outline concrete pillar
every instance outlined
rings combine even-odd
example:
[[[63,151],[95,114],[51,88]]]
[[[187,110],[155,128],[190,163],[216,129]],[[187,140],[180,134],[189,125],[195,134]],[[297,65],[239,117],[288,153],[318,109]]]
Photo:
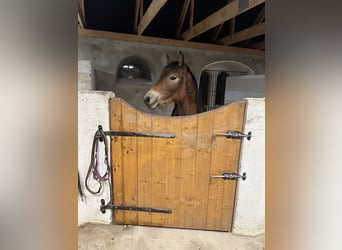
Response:
[[[246,122],[245,123],[244,133],[252,132],[252,136],[251,140],[243,139],[240,162],[240,173],[246,172],[247,178],[245,181],[239,180],[238,185],[232,232],[235,234],[253,236],[260,234],[265,232],[265,98],[247,98]]]
[[[79,61],[78,62],[78,90],[95,90],[96,86],[95,85],[95,76],[93,67],[90,60],[81,60]]]
[[[78,166],[82,187],[86,197],[84,201],[78,200],[78,225],[86,222],[103,223],[109,224],[112,220],[112,214],[110,210],[107,210],[105,214],[100,213],[100,203],[101,199],[105,199],[107,203],[110,198],[110,190],[107,182],[103,183],[104,189],[99,195],[93,195],[86,190],[84,183],[90,161],[91,151],[94,135],[99,125],[102,125],[104,130],[106,131],[110,130],[109,125],[109,99],[115,97],[114,92],[80,90],[82,91],[78,91]],[[101,150],[99,154],[100,158],[98,164],[100,172],[106,169],[101,156],[103,156],[103,145],[101,142],[100,147]],[[109,144],[109,153],[111,148]]]

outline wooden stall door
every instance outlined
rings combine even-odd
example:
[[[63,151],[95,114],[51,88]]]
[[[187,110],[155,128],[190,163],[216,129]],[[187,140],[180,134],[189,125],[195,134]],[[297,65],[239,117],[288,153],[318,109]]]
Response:
[[[172,210],[172,214],[114,210],[114,220],[116,224],[127,224],[212,230],[231,231],[233,211],[235,199],[236,180],[211,179],[211,175],[220,175],[224,172],[238,172],[241,139],[228,139],[224,136],[220,136],[213,140],[214,133],[224,133],[229,130],[235,130],[242,131],[244,119],[245,103],[241,102],[231,104],[212,111],[192,116],[176,117],[155,116],[138,111],[120,99],[115,98],[111,100],[111,130],[115,131],[136,132],[161,133],[175,134],[176,138],[125,137],[119,136],[111,137],[112,149],[113,183],[114,204],[122,206],[162,208]]]

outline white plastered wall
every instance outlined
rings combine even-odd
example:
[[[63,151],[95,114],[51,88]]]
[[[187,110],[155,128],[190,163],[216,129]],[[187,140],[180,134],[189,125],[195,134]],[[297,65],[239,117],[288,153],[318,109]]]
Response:
[[[265,232],[265,98],[247,98],[247,104],[244,133],[252,132],[252,136],[251,140],[243,139],[240,161],[240,173],[246,172],[248,178],[244,181],[238,181],[237,193],[232,232],[235,234],[254,236]]]
[[[99,195],[93,195],[86,190],[84,183],[91,157],[91,149],[94,135],[99,125],[102,125],[104,130],[109,130],[109,99],[115,97],[114,92],[102,91],[94,91],[94,74],[90,63],[86,62],[78,63],[84,66],[83,72],[79,72],[78,111],[78,167],[82,188],[86,198],[82,201],[79,197],[78,204],[78,225],[89,222],[110,224],[112,220],[112,214],[110,210],[107,210],[103,215],[100,211],[100,203],[101,199],[109,200],[110,196],[110,190],[107,182],[102,184],[104,187],[102,191]],[[101,175],[106,168],[100,156],[98,165]],[[90,187],[97,191],[96,183],[90,181]],[[103,145],[101,142],[99,149],[100,150],[99,155],[103,156]],[[92,174],[89,178],[93,181]]]

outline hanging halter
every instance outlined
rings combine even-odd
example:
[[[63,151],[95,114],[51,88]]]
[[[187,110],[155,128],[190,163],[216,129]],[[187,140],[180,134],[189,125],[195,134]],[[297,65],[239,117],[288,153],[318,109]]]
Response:
[[[102,126],[99,126],[99,128],[95,133],[92,145],[91,160],[86,177],[85,181],[85,185],[88,191],[93,194],[99,194],[103,187],[101,182],[105,181],[109,180],[110,166],[109,167],[108,156],[108,144],[106,136],[103,130],[102,131]],[[107,167],[106,172],[104,175],[100,175],[99,171],[98,170],[98,153],[99,141],[104,143],[105,157],[104,162],[106,166]],[[90,175],[91,171],[93,174],[93,178],[97,181],[99,186],[97,191],[93,191],[88,185]]]

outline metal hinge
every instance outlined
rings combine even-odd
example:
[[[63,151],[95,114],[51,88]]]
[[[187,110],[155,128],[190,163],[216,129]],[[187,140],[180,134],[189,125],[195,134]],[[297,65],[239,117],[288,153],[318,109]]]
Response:
[[[103,131],[103,133],[107,136],[119,136],[138,137],[143,137],[160,138],[174,138],[176,137],[175,134],[160,133],[134,132],[115,131]],[[103,130],[102,126],[100,124],[98,127],[99,130]],[[100,139],[101,141],[101,138]]]
[[[213,182],[215,178],[222,178],[224,180],[238,180],[240,177],[242,180],[246,180],[247,177],[245,172],[241,175],[237,174],[239,173],[229,172],[226,172],[222,173],[222,175],[215,175],[211,176],[211,181]]]
[[[101,199],[101,203],[100,210],[103,214],[104,213],[106,212],[106,209],[119,210],[134,211],[143,212],[147,212],[162,213],[171,214],[172,212],[172,210],[168,209],[155,208],[145,207],[140,207],[122,206],[115,205],[108,203],[109,204],[105,204],[105,200],[103,199]]]

